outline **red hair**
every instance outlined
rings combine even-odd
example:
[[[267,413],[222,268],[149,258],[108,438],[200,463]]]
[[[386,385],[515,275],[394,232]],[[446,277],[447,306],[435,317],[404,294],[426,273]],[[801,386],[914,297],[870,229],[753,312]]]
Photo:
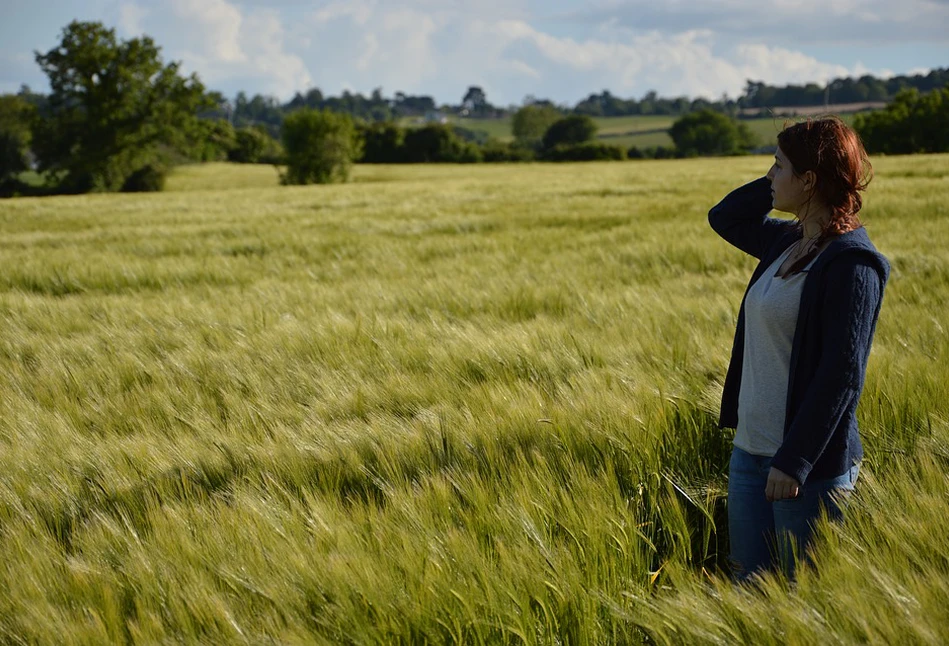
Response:
[[[815,172],[816,182],[812,196],[816,196],[831,209],[831,217],[822,233],[822,237],[840,235],[863,226],[858,215],[862,205],[860,191],[864,191],[872,178],[873,172],[867,154],[858,134],[837,117],[822,117],[790,125],[778,134],[778,145],[791,164],[795,175],[800,176],[809,171]]]

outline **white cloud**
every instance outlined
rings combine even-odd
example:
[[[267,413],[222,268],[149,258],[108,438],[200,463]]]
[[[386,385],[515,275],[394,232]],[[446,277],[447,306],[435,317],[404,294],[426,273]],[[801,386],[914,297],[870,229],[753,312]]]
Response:
[[[758,0],[610,0],[565,14],[562,9],[580,5],[572,0],[398,0],[329,0],[312,9],[293,0],[268,0],[266,9],[250,9],[265,4],[236,0],[165,0],[169,11],[146,10],[144,0],[119,5],[120,27],[130,35],[149,32],[163,48],[166,58],[180,59],[211,88],[274,94],[283,100],[314,85],[333,95],[345,89],[365,93],[380,86],[388,96],[397,91],[433,95],[440,101],[458,102],[469,85],[481,85],[495,104],[517,103],[527,94],[572,104],[589,93],[607,89],[620,96],[640,96],[650,89],[664,96],[714,97],[740,94],[749,78],[774,84],[820,82],[836,76],[890,73],[885,69],[829,62],[824,56],[807,54],[809,43],[874,37],[888,30],[913,30],[924,35],[949,22],[949,3],[910,0],[904,9],[887,0],[779,0],[763,4]]]
[[[171,0],[172,10],[179,22],[179,28],[185,30],[190,36],[189,40],[192,47],[198,46],[198,52],[203,56],[218,63],[238,63],[246,61],[246,57],[242,50],[241,38],[242,16],[240,9],[224,0],[204,0],[200,3],[189,0]]]
[[[280,14],[273,10],[262,10],[246,13],[237,5],[226,0],[168,0],[168,11],[151,11],[131,2],[120,6],[119,27],[129,36],[148,33],[161,45],[166,59],[181,60],[186,70],[196,72],[208,88],[216,89],[224,85],[243,87],[252,93],[273,94],[286,99],[296,91],[306,89],[313,81],[310,71],[299,55],[287,50],[288,40]]]
[[[366,24],[372,15],[372,5],[367,2],[361,2],[354,1],[350,2],[334,2],[313,13],[310,18],[314,23],[323,24],[342,18],[347,17],[351,18],[356,24],[361,25]]]
[[[375,86],[386,85],[392,91],[421,92],[437,73],[444,55],[432,38],[448,23],[436,14],[410,7],[396,7],[381,5],[371,0],[353,0],[345,3],[334,3],[310,14],[307,22],[312,31],[312,43],[307,51],[307,58],[319,66],[318,83],[328,84],[324,89],[335,92],[349,82],[354,82],[366,91]]]
[[[267,11],[253,14],[248,16],[241,31],[241,39],[247,48],[250,66],[259,78],[267,79],[277,94],[288,95],[295,91],[304,90],[312,84],[312,78],[307,66],[299,56],[284,51],[285,32],[277,13]]]
[[[823,63],[812,57],[800,52],[759,44],[743,44],[735,47],[735,67],[749,78],[762,78],[764,74],[779,79],[784,83],[805,83],[810,82],[825,83],[834,78],[848,75],[854,71],[842,65]]]
[[[870,46],[896,42],[947,42],[946,27],[949,22],[949,3],[927,0],[776,0],[767,3],[756,0],[670,0],[661,3],[651,0],[606,0],[566,12],[565,17],[578,24],[611,24],[645,32],[655,30],[665,33],[678,33],[696,29],[710,29],[718,35],[744,41],[756,40],[795,49],[815,44],[835,46],[843,43]]]
[[[534,69],[547,69],[544,79],[550,80],[558,69],[560,79],[568,79],[588,92],[607,87],[616,94],[644,92],[648,87],[666,96],[676,95],[717,97],[726,92],[733,96],[740,94],[747,78],[762,79],[772,83],[800,83],[824,80],[837,76],[866,72],[865,68],[849,70],[846,66],[825,63],[799,52],[757,43],[737,46],[716,54],[719,39],[710,30],[696,30],[670,35],[653,32],[637,35],[622,29],[611,35],[599,33],[599,37],[580,41],[567,37],[557,37],[544,33],[521,21],[504,21],[498,25],[498,31],[507,40],[508,48],[517,48],[522,58],[526,58]]]
[[[514,71],[521,75],[536,79],[540,79],[541,75],[539,71],[522,61],[514,59],[506,62],[512,71]]]
[[[367,71],[371,70],[373,60],[378,53],[380,48],[379,44],[379,40],[375,34],[368,33],[363,36],[363,49],[364,53],[355,61],[356,68],[361,71]]]

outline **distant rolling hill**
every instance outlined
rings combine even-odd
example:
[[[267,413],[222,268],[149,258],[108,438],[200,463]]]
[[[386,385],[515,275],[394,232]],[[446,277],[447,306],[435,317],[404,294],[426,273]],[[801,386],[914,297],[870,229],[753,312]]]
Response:
[[[678,117],[669,115],[637,115],[614,117],[598,117],[594,119],[598,127],[598,140],[628,148],[635,146],[641,149],[659,146],[671,147],[673,143],[667,132]],[[789,119],[827,114],[836,114],[849,124],[853,122],[853,115],[858,111],[883,107],[885,103],[861,103],[824,106],[802,106],[773,108],[768,111],[762,108],[752,109],[742,121],[756,134],[764,147],[773,144],[778,133]],[[510,117],[498,119],[452,119],[453,124],[476,131],[481,131],[503,141],[513,140]],[[765,112],[769,116],[753,116]]]

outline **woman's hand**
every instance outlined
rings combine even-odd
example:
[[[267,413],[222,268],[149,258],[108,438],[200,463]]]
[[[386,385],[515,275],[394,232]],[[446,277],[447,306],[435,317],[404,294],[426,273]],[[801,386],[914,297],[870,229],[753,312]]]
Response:
[[[773,467],[770,470],[767,481],[765,494],[768,501],[771,502],[797,497],[799,492],[799,484],[797,480],[781,471]]]

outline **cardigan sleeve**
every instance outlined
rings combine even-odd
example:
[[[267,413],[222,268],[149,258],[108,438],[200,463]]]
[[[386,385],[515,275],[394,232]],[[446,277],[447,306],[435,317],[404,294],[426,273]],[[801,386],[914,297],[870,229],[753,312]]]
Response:
[[[821,323],[820,356],[814,378],[808,385],[801,406],[795,413],[781,446],[773,458],[772,465],[803,484],[840,423],[849,406],[860,396],[874,331],[881,304],[884,280],[870,258],[857,254],[849,254],[833,261],[827,268],[826,287],[821,302]]]
[[[794,224],[789,221],[767,217],[772,208],[772,199],[770,182],[765,176],[732,191],[709,211],[708,217],[711,228],[730,244],[755,257],[761,259],[769,247],[781,236],[793,228]]]

